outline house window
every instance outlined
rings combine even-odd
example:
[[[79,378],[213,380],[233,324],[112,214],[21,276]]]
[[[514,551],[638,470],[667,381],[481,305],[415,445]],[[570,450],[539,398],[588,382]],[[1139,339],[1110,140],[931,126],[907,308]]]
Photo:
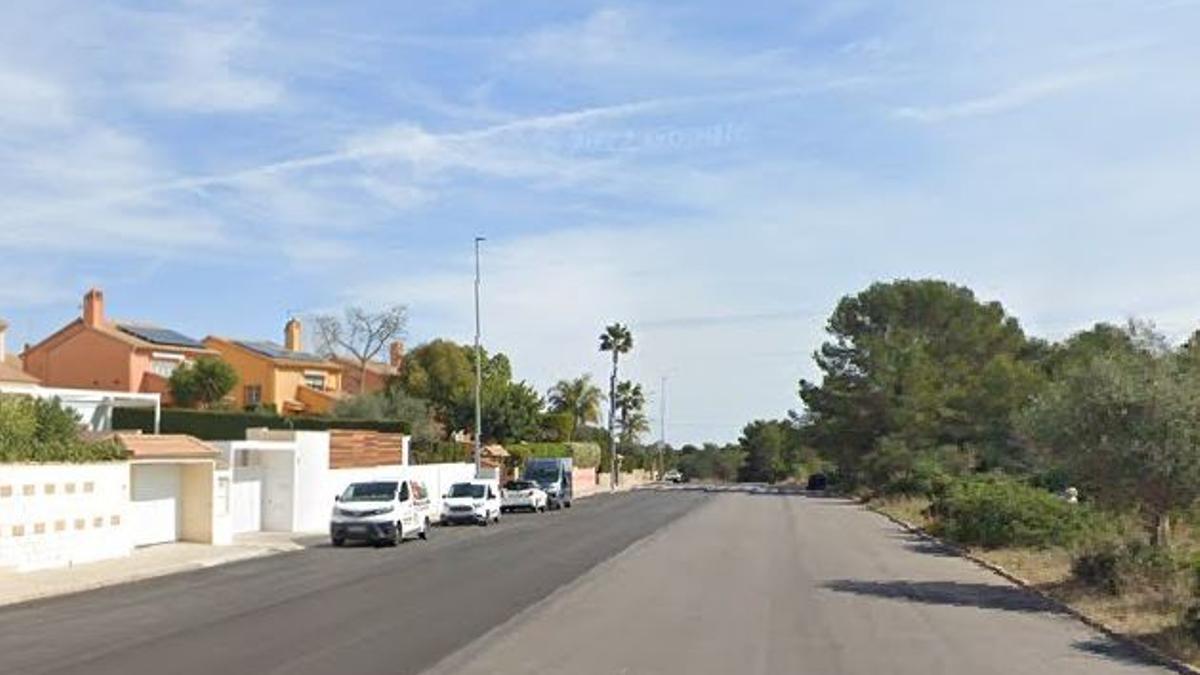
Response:
[[[326,381],[326,377],[324,373],[314,372],[306,372],[304,375],[305,384],[310,388],[321,391],[325,390]]]
[[[154,353],[151,358],[150,371],[165,379],[169,379],[173,373],[183,362],[183,357],[179,355]]]
[[[248,406],[259,405],[262,401],[262,385],[246,385],[244,388],[244,404]]]

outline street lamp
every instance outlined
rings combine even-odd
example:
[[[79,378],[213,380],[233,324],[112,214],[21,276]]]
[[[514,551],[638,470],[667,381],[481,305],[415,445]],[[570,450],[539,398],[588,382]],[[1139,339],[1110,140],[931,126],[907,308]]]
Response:
[[[475,339],[474,343],[475,357],[475,416],[474,443],[474,460],[476,477],[480,477],[481,465],[482,442],[481,387],[481,333],[480,310],[480,243],[487,239],[478,236],[474,238],[475,262],[474,300],[475,308]]]

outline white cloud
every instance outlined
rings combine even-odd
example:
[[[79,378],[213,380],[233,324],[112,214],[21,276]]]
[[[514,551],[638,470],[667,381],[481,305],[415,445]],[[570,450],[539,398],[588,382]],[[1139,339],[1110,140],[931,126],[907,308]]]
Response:
[[[895,112],[896,117],[926,123],[936,123],[968,118],[985,117],[1017,110],[1082,87],[1103,79],[1100,74],[1092,72],[1080,72],[1041,78],[1022,83],[995,93],[942,105],[898,108]]]

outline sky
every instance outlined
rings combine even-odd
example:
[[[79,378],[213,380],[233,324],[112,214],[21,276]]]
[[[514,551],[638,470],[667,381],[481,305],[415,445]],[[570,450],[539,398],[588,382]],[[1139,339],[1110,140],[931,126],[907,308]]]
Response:
[[[878,280],[935,277],[971,286],[982,299],[1001,301],[1031,334],[1057,339],[1102,320],[1149,319],[1176,339],[1200,324],[1200,3],[1195,0],[811,1],[734,3],[706,0],[605,3],[567,0],[396,2],[13,2],[0,7],[0,316],[9,321],[11,347],[41,339],[76,316],[85,289],[103,287],[110,316],[156,322],[188,334],[280,339],[285,318],[359,306],[408,305],[410,346],[435,337],[472,340],[473,238],[483,236],[483,343],[510,356],[516,375],[543,391],[560,378],[586,373],[605,383],[607,363],[596,336],[614,320],[631,324],[636,340],[621,375],[646,383],[657,436],[663,377],[671,443],[733,440],[750,419],[779,417],[798,407],[797,380],[817,376],[811,359],[834,303]]]

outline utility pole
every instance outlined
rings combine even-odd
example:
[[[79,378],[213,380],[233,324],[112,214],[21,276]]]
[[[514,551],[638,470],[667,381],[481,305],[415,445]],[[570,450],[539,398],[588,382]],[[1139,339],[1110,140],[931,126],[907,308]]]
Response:
[[[475,357],[475,416],[474,443],[474,460],[476,477],[480,477],[481,465],[482,442],[481,383],[482,375],[481,352],[480,292],[480,243],[486,239],[478,236],[474,239],[475,257],[475,275],[474,292],[475,314],[475,339],[474,343]]]

